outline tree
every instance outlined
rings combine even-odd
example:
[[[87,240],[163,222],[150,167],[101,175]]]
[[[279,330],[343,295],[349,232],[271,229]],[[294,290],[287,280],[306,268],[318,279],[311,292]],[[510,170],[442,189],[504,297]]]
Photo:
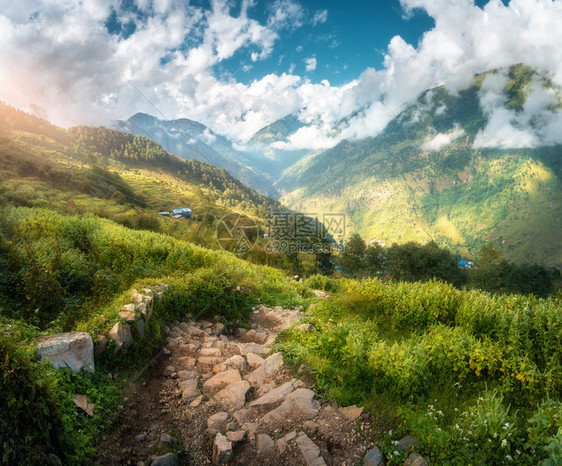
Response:
[[[365,267],[366,250],[366,246],[364,241],[358,233],[354,233],[346,242],[340,258],[340,263],[345,273],[352,275],[356,275],[362,271]]]
[[[375,244],[370,245],[366,248],[365,257],[365,266],[366,272],[369,276],[373,276],[378,275],[384,272],[386,268],[387,263],[387,259],[385,249],[380,245],[375,243]]]
[[[388,249],[387,258],[387,271],[395,279],[406,281],[426,281],[436,278],[450,283],[456,286],[462,286],[467,280],[466,272],[458,266],[458,258],[453,255],[449,250],[440,247],[433,241],[423,245],[413,242],[409,242],[403,245],[394,245]]]

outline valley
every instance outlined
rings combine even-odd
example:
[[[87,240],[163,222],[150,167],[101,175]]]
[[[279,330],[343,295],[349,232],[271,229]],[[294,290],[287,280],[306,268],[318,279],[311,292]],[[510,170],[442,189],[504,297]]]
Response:
[[[0,4],[0,463],[10,465],[74,465],[175,466],[191,465],[306,466],[414,466],[491,465],[554,466],[562,464],[562,70],[562,0],[394,0],[383,2],[257,1],[35,0]]]

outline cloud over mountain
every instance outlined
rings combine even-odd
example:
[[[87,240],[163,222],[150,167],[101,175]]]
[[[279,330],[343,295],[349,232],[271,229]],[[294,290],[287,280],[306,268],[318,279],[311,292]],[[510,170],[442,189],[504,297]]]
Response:
[[[248,54],[252,62],[258,63],[275,53],[276,47],[290,31],[310,25],[329,24],[332,17],[327,10],[311,11],[295,0],[278,0],[268,5],[266,16],[258,20],[254,14],[256,1],[244,0],[238,5],[222,0],[213,0],[209,10],[178,0],[137,0],[125,9],[121,3],[98,0],[71,1],[21,0],[0,8],[0,99],[34,111],[60,124],[103,123],[115,118],[124,118],[138,111],[156,112],[137,92],[130,82],[156,107],[168,117],[188,117],[202,122],[217,132],[244,143],[260,128],[290,113],[298,112],[301,119],[313,125],[287,141],[287,147],[328,147],[345,138],[360,138],[377,134],[401,109],[425,88],[443,84],[452,90],[467,83],[475,73],[515,63],[525,63],[548,75],[555,84],[562,85],[562,3],[548,0],[512,0],[507,6],[498,0],[492,0],[481,9],[470,0],[400,0],[405,17],[423,9],[434,19],[435,26],[426,32],[418,44],[409,44],[400,36],[393,37],[388,44],[382,69],[366,65],[364,72],[352,81],[336,86],[325,80],[318,83],[294,72],[268,73],[247,83],[240,82],[217,67],[241,53]],[[560,118],[545,112],[553,97],[537,88],[530,91],[531,99],[521,114],[500,112],[493,85],[481,95],[490,120],[489,132],[483,131],[477,142],[481,146],[515,144],[519,147],[537,143],[537,138],[547,143],[561,142]],[[530,132],[530,124],[538,119],[544,120],[544,130]],[[307,60],[306,67],[313,71],[320,61]]]

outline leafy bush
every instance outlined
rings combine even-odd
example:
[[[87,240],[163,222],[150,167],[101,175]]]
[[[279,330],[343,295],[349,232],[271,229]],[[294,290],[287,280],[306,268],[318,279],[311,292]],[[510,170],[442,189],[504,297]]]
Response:
[[[466,462],[474,464],[500,464],[512,461],[522,464],[534,464],[560,457],[560,395],[562,391],[562,314],[559,300],[509,295],[494,296],[473,290],[460,291],[449,285],[434,281],[423,283],[390,283],[374,279],[361,282],[348,281],[344,292],[314,307],[308,319],[313,327],[312,333],[286,330],[281,336],[279,347],[295,365],[303,364],[316,380],[316,388],[344,405],[355,403],[386,409],[396,416],[396,424],[402,426],[394,435],[380,438],[391,465],[404,460],[394,449],[394,438],[409,432],[421,439],[421,450],[440,465]]]

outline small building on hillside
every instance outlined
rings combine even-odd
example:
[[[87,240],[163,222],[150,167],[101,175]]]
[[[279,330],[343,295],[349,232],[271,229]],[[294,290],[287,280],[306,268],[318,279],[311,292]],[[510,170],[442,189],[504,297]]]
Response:
[[[171,216],[171,217],[176,219],[181,218],[188,218],[188,219],[192,217],[192,209],[185,207],[187,208],[181,208],[172,210],[171,212],[167,211],[159,212],[159,215],[164,216]]]

